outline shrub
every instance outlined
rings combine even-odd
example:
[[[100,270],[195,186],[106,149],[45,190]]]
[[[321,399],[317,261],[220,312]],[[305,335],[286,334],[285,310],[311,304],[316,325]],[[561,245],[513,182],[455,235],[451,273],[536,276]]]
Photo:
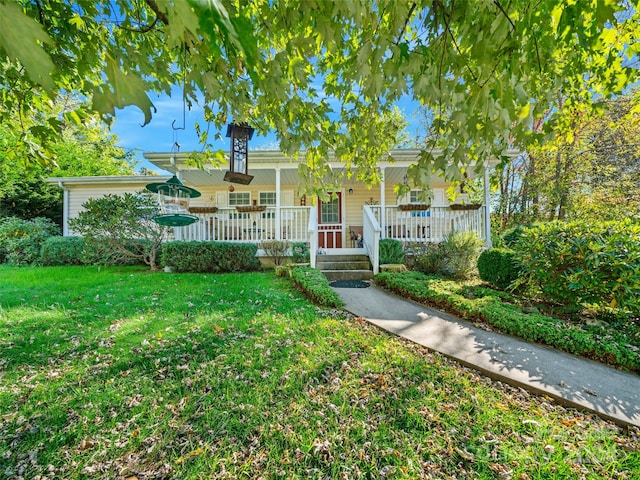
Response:
[[[126,264],[143,262],[153,270],[158,269],[157,258],[162,242],[166,239],[169,229],[153,222],[153,217],[158,213],[156,197],[146,192],[140,192],[136,194],[126,193],[122,195],[116,195],[110,194],[98,199],[89,199],[83,205],[85,210],[79,213],[78,217],[70,220],[69,224],[72,229],[85,237],[87,244],[96,250],[98,258],[107,258],[106,264]]]
[[[477,262],[478,272],[481,279],[500,289],[507,289],[517,280],[520,271],[517,265],[516,255],[513,250],[504,248],[493,248],[482,252],[479,257]]]
[[[291,276],[295,284],[310,300],[319,305],[337,308],[342,307],[344,303],[337,293],[331,288],[327,279],[319,270],[308,267],[296,267],[291,270]]]
[[[474,232],[452,232],[447,235],[441,245],[442,253],[444,260],[442,272],[445,276],[457,279],[466,279],[471,277],[477,268],[477,260],[482,246],[482,242]]]
[[[150,265],[145,259],[150,255],[150,251],[153,250],[152,256],[157,256],[156,250],[148,240],[140,239],[123,239],[116,242],[107,242],[102,238],[90,237],[84,239],[85,244],[82,259],[85,264],[93,265],[116,266]],[[153,263],[155,266],[156,262],[154,257]]]
[[[516,244],[520,239],[528,227],[524,225],[518,225],[508,230],[501,236],[502,244],[505,248],[513,249]]]
[[[292,244],[291,248],[292,252],[292,259],[293,263],[310,263],[310,251],[309,246],[305,243],[301,242],[297,242]]]
[[[414,256],[413,265],[414,269],[425,274],[441,274],[443,271],[445,262],[443,249],[440,243],[427,244],[425,250]]]
[[[43,244],[41,249],[40,264],[47,266],[74,265],[80,265],[84,264],[85,252],[85,242],[83,238],[74,236],[70,237],[55,236],[47,239]]]
[[[5,257],[6,261],[14,265],[29,265],[37,263],[40,258],[40,252],[42,244],[49,238],[59,234],[58,226],[47,218],[35,218],[31,220],[27,220],[14,217],[8,217],[0,222],[0,256]]]
[[[271,258],[273,262],[274,266],[278,266],[282,264],[284,258],[287,254],[290,247],[288,242],[284,241],[276,240],[270,241],[265,241],[260,244],[260,248],[264,250],[265,254]]]
[[[617,222],[605,222],[595,225],[578,222],[565,223],[557,222],[539,225],[525,230],[515,249],[522,271],[521,279],[530,288],[548,301],[558,302],[578,308],[588,304],[603,307],[620,307],[636,313],[640,311],[640,226],[629,221]]]
[[[205,273],[244,272],[260,270],[260,263],[256,257],[257,249],[256,244],[246,243],[218,242],[189,242],[175,241],[163,244],[161,256],[163,265],[172,266],[178,272]]]
[[[405,255],[402,242],[398,240],[390,238],[386,238],[379,241],[379,260],[380,264],[399,264],[403,262]]]

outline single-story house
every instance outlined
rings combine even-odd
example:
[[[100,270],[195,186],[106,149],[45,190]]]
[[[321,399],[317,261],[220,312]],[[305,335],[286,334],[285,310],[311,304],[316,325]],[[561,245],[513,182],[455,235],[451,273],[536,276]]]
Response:
[[[232,184],[223,180],[229,165],[199,168],[191,164],[186,153],[144,153],[145,158],[161,169],[176,175],[185,185],[199,190],[202,195],[191,200],[190,211],[199,218],[197,222],[185,227],[175,227],[173,233],[175,240],[250,242],[258,243],[269,240],[282,240],[307,243],[310,247],[312,266],[317,252],[329,254],[350,249],[362,251],[369,256],[375,273],[378,269],[378,240],[385,238],[394,238],[406,243],[440,241],[451,231],[474,231],[490,247],[490,236],[488,168],[484,176],[484,203],[470,208],[458,205],[466,200],[464,196],[456,198],[456,205],[450,205],[446,193],[449,184],[440,177],[434,176],[431,183],[431,199],[427,206],[420,198],[420,190],[414,190],[399,199],[394,190],[394,185],[404,183],[409,166],[416,163],[420,151],[415,149],[399,149],[390,152],[394,161],[379,162],[383,180],[379,186],[369,187],[355,180],[344,183],[327,203],[298,195],[298,162],[277,151],[251,151],[249,155],[249,173],[255,177],[249,185]],[[59,185],[64,191],[63,235],[73,235],[68,226],[68,220],[77,216],[85,200],[109,194],[142,191],[148,183],[168,180],[170,176],[105,176],[101,177],[80,177],[48,178],[48,182]],[[332,169],[344,168],[344,164],[328,159]]]

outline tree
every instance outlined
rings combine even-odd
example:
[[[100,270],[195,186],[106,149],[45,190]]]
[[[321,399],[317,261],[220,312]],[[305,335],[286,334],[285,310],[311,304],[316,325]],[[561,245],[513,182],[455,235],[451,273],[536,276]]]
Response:
[[[561,124],[556,125],[554,141],[532,146],[528,152],[503,171],[501,181],[501,197],[499,211],[505,224],[511,219],[591,219],[597,221],[640,218],[640,125],[632,112],[632,93],[602,102],[602,111],[595,113],[574,108],[567,112]]]
[[[26,219],[41,217],[50,218],[60,226],[62,222],[62,192],[59,187],[46,183],[43,178],[54,176],[68,177],[75,176],[123,175],[132,174],[134,165],[131,154],[117,146],[117,137],[109,133],[97,115],[87,116],[82,125],[66,125],[57,139],[52,139],[48,147],[55,162],[44,165],[25,162],[24,145],[20,138],[20,129],[15,120],[7,120],[0,128],[0,218],[14,216]],[[42,113],[52,115],[59,110],[59,103],[55,103]],[[27,117],[22,120],[36,126],[37,119]]]
[[[432,130],[434,141],[427,144],[411,173],[414,184],[426,185],[434,167],[455,178],[473,161],[481,168],[489,155],[500,157],[509,145],[524,150],[535,138],[531,125],[546,112],[562,113],[557,101],[559,93],[570,103],[589,105],[598,97],[619,93],[638,77],[633,65],[640,52],[640,15],[627,0],[542,0],[535,2],[428,0],[402,1],[363,0],[343,1],[272,0],[234,1],[77,0],[70,2],[23,0],[0,0],[0,16],[6,18],[0,36],[1,85],[8,110],[20,115],[38,107],[60,91],[75,91],[92,99],[92,107],[108,120],[127,104],[140,107],[146,124],[152,119],[153,107],[147,91],[170,91],[171,84],[184,84],[185,99],[191,104],[201,92],[205,103],[205,117],[221,131],[229,120],[249,122],[260,131],[275,131],[282,150],[293,155],[306,148],[305,166],[309,184],[324,177],[329,149],[363,173],[363,178],[376,182],[375,166],[387,153],[395,138],[379,134],[379,120],[389,114],[397,100],[404,94],[429,107],[433,114]],[[47,156],[47,142],[59,128],[60,118],[48,118],[36,127],[22,128],[23,141],[34,158]],[[442,156],[433,155],[434,146],[442,149]],[[64,120],[79,121],[72,114]]]
[[[163,242],[167,238],[169,229],[154,222],[153,218],[157,213],[157,201],[154,196],[144,192],[133,194],[115,195],[110,194],[98,199],[89,199],[83,205],[84,210],[80,212],[76,218],[69,220],[69,225],[72,230],[83,236],[92,249],[98,252],[100,258],[107,258],[109,262],[120,263],[127,260],[134,260],[143,262],[153,270],[158,270],[157,258]]]

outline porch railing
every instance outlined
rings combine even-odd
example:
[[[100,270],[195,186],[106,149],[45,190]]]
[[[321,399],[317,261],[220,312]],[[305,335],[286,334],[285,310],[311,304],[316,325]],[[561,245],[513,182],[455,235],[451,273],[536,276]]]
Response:
[[[447,234],[456,231],[468,231],[475,232],[481,239],[485,240],[485,206],[472,210],[453,210],[448,206],[432,206],[427,210],[419,210],[403,211],[397,206],[370,206],[372,213],[381,226],[381,238],[392,238],[407,242],[441,242]]]
[[[309,219],[311,207],[280,207],[280,222],[276,222],[278,212],[275,207],[267,207],[264,211],[256,212],[239,212],[234,208],[221,208],[215,213],[196,214],[199,220],[195,223],[188,226],[174,229],[174,236],[176,240],[187,241],[238,241],[254,243],[271,240],[286,240],[290,242],[307,242],[309,238]],[[276,228],[279,223],[280,229]]]

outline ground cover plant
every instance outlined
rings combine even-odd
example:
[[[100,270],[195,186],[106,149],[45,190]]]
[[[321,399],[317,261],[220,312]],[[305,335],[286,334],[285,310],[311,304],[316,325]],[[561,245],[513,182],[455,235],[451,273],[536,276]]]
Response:
[[[313,305],[293,289],[289,281],[269,273],[227,274],[163,274],[139,267],[103,268],[92,267],[2,268],[0,274],[0,471],[4,478],[192,479],[283,478],[316,479],[388,478],[401,479],[438,478],[508,479],[561,478],[637,478],[640,471],[640,431],[622,428],[593,416],[558,406],[551,401],[493,381],[427,350],[389,335],[361,321]]]
[[[531,341],[548,345],[561,350],[634,372],[640,373],[640,319],[626,314],[612,315],[608,319],[564,318],[558,318],[540,310],[547,305],[538,304],[539,308],[525,299],[471,282],[463,283],[415,272],[400,273],[382,273],[376,276],[376,283],[403,296],[447,311],[465,319],[476,322],[479,326],[493,329]]]

